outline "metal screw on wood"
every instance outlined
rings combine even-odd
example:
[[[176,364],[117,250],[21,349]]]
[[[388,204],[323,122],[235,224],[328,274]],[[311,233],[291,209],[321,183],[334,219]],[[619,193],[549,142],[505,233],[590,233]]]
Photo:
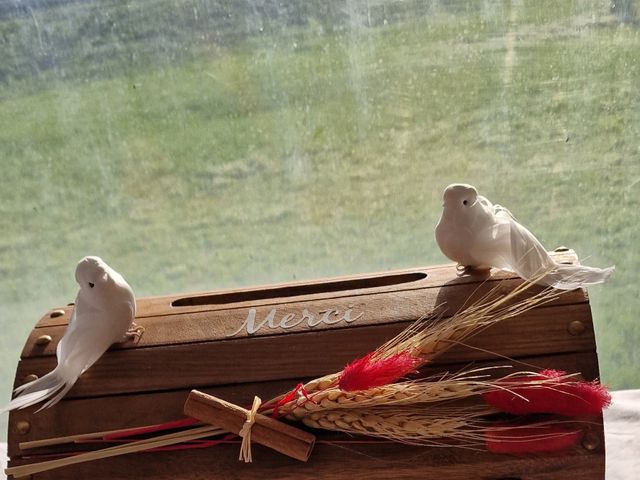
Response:
[[[35,344],[39,346],[45,346],[49,344],[52,340],[52,337],[49,335],[41,335],[36,339]]]
[[[55,310],[50,313],[50,317],[53,318],[59,317],[64,315],[65,313],[65,311],[61,309],[57,309],[59,310]]]
[[[575,320],[570,323],[568,327],[568,331],[571,335],[576,336],[578,336],[585,332],[586,328],[583,322],[578,320]]]
[[[597,449],[600,445],[600,440],[598,436],[593,433],[589,432],[585,434],[585,435],[582,441],[582,445],[585,449],[589,451],[593,451]]]
[[[38,375],[34,374],[29,374],[24,377],[24,383],[29,383],[29,382],[37,380],[39,378]]]
[[[21,420],[16,423],[16,431],[20,434],[22,435],[27,434],[30,430],[30,426],[31,428],[30,422],[29,422],[25,420]]]

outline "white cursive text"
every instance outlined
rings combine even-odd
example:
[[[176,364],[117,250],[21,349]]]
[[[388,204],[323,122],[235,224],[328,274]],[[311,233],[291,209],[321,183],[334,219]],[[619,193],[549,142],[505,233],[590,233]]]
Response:
[[[247,335],[252,335],[260,330],[264,328],[271,329],[282,329],[286,330],[305,323],[310,329],[320,324],[331,325],[343,322],[349,324],[363,317],[365,312],[361,312],[353,317],[353,306],[351,306],[341,314],[339,309],[331,309],[321,310],[316,313],[311,312],[305,307],[300,314],[290,313],[284,314],[281,318],[277,313],[276,308],[272,308],[262,321],[257,324],[257,310],[250,307],[247,317],[241,326],[234,332],[226,337],[234,336],[246,329]]]

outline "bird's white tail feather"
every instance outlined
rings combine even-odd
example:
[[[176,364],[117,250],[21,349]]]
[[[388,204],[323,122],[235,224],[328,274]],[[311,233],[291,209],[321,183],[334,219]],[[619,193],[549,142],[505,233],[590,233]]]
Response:
[[[0,410],[0,414],[4,412],[28,407],[45,400],[50,399],[43,408],[51,406],[58,402],[68,391],[73,385],[78,377],[70,378],[67,371],[66,373],[60,365],[46,375],[34,381],[30,382],[15,389],[18,396],[11,401],[10,403]]]
[[[557,265],[557,267],[542,279],[540,283],[548,285],[558,289],[569,290],[585,287],[606,282],[616,268],[612,266],[605,269],[585,266],[571,265]]]
[[[43,390],[59,385],[62,377],[60,374],[59,368],[56,368],[44,376],[33,381],[29,382],[14,389],[14,393],[23,395],[34,392]]]
[[[0,413],[33,405],[41,401],[48,400],[38,411],[52,406],[59,402],[73,386],[81,374],[99,358],[109,345],[96,349],[94,344],[88,343],[76,342],[77,336],[73,330],[65,343],[70,346],[61,362],[51,372],[40,378],[18,387],[14,391],[18,396],[11,401]]]
[[[10,403],[0,410],[0,414],[4,412],[28,407],[48,398],[53,395],[64,386],[64,382],[60,384],[52,387],[21,395],[13,399]]]
[[[52,398],[37,410],[36,413],[42,410],[50,407],[58,403],[66,394],[73,386],[75,384],[75,380],[71,382],[67,382],[63,388]]]

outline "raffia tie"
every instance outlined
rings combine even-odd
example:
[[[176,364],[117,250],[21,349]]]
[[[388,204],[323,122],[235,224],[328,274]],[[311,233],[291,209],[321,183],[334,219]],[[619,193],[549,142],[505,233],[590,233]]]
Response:
[[[247,411],[247,419],[239,433],[239,436],[242,437],[242,441],[240,451],[239,460],[243,460],[246,464],[252,462],[251,445],[251,430],[255,421],[255,417],[262,402],[259,397],[255,396],[253,402],[251,410]]]

